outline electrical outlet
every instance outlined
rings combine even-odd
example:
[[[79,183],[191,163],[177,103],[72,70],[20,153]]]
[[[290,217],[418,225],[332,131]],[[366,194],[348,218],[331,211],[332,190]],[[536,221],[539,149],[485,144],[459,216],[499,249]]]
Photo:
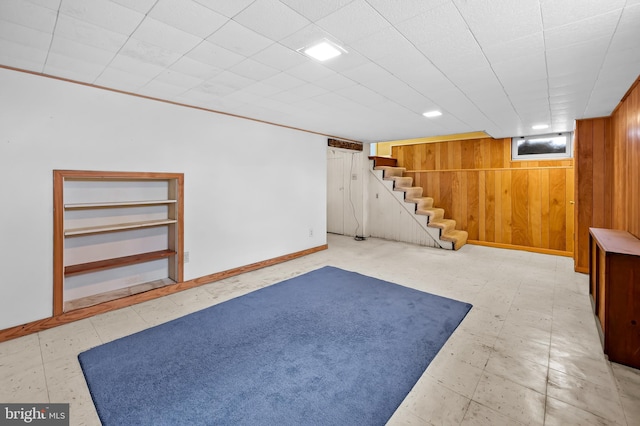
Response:
[[[183,263],[189,263],[190,255],[191,254],[187,251],[186,250],[183,254]]]
[[[309,237],[313,237],[313,230],[311,227],[309,230]]]

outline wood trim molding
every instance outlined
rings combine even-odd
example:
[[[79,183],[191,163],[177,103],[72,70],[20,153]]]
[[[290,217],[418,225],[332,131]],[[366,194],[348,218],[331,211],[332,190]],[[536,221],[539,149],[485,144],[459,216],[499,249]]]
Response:
[[[0,342],[9,340],[69,323],[125,307],[151,300],[237,275],[281,263],[324,250],[328,249],[328,244],[319,246],[228,270],[215,273],[172,285],[167,286],[89,307],[75,310],[6,329],[0,331]]]
[[[348,141],[329,138],[328,141],[328,147],[338,148],[356,151],[363,151],[363,144],[359,142],[356,143]]]
[[[476,245],[497,248],[502,248],[506,249],[526,251],[530,252],[553,255],[567,257],[573,257],[573,252],[556,250],[543,248],[516,245],[490,242],[474,240],[468,240],[467,243],[472,245]]]
[[[43,73],[21,69],[0,64],[0,68],[24,73],[71,83],[94,88],[146,99],[194,109],[203,111],[252,121],[275,126],[328,137],[337,138],[337,136],[300,128],[283,124],[276,123],[240,115],[207,108],[168,100],[139,94],[135,93],[93,84],[55,76]],[[340,139],[351,141],[350,139],[344,138]],[[358,144],[358,141],[352,140]]]

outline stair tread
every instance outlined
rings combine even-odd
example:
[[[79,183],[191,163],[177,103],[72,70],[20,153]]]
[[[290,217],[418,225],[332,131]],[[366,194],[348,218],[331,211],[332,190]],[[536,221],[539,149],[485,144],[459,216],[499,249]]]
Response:
[[[416,214],[432,216],[440,215],[440,214],[444,215],[444,209],[440,208],[435,208],[431,207],[433,208],[419,208],[416,210]]]
[[[468,237],[468,232],[460,230],[456,230],[454,229],[442,234],[440,237],[441,240],[448,241],[454,243],[454,249],[457,250],[461,247],[466,244]]]
[[[439,219],[435,219],[430,222],[430,226],[432,224],[436,227],[443,227],[453,225],[455,228],[456,221],[452,219],[448,219],[440,218]]]

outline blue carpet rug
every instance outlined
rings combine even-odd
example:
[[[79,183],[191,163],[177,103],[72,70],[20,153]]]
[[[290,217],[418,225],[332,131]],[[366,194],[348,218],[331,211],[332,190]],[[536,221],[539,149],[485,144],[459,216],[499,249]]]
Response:
[[[319,269],[86,351],[78,356],[100,419],[104,425],[372,425],[384,425],[469,310],[471,305],[333,267]]]

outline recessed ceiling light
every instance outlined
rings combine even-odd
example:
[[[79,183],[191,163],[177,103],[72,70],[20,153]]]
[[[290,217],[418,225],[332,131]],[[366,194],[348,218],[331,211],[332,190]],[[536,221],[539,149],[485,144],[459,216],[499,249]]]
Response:
[[[539,125],[534,125],[533,124],[532,129],[537,130],[547,129],[550,126],[546,124],[537,124]]]
[[[431,111],[423,113],[424,116],[430,118],[440,116],[442,115],[442,112],[435,110],[433,111]]]
[[[302,52],[306,55],[315,59],[319,61],[325,61],[340,55],[344,52],[346,52],[344,49],[326,40],[324,40],[311,46],[302,49]]]

